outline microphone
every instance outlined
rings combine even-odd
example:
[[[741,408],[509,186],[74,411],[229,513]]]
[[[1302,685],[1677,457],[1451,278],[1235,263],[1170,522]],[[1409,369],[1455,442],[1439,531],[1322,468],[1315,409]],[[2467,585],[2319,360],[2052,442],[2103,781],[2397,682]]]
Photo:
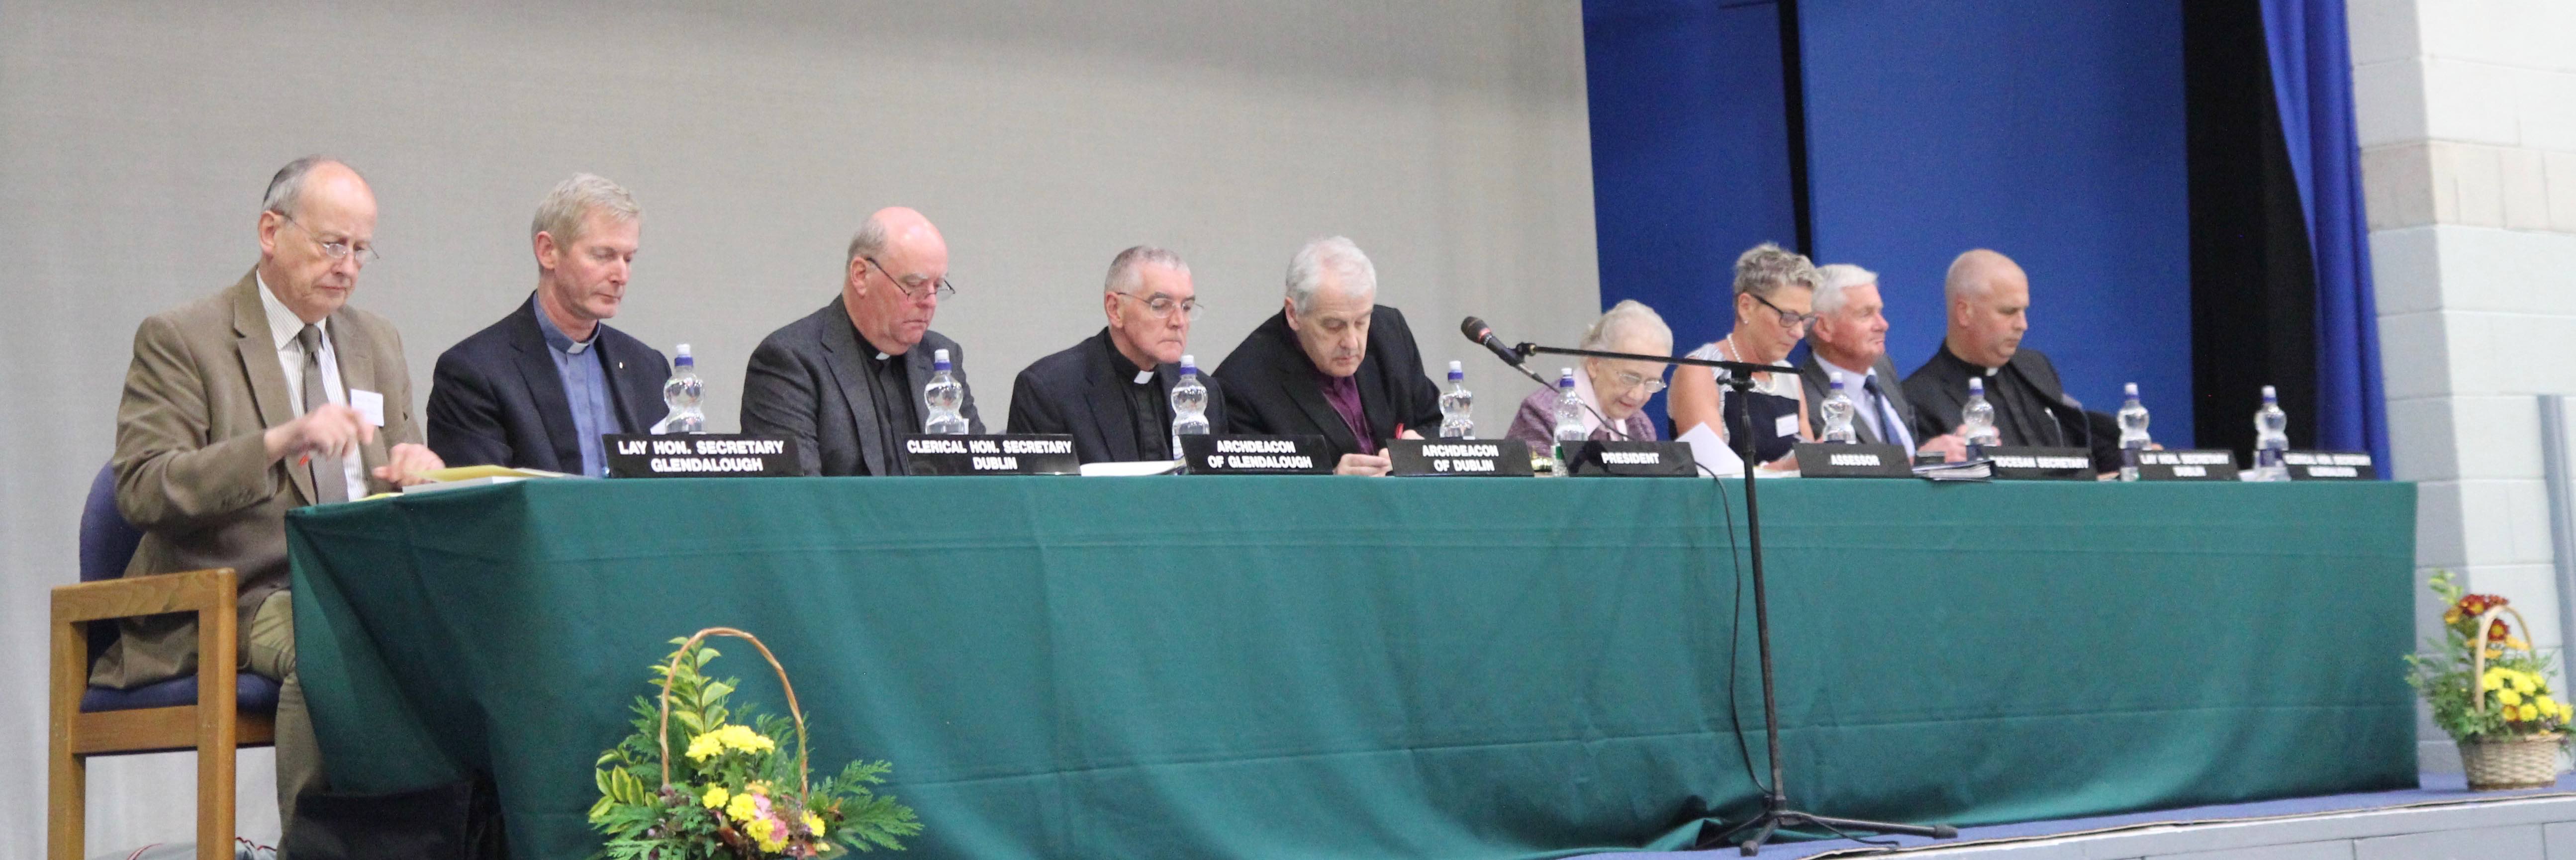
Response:
[[[1517,368],[1523,368],[1524,358],[1495,335],[1487,324],[1478,317],[1468,316],[1462,321],[1461,330],[1468,340],[1484,346],[1507,364]]]

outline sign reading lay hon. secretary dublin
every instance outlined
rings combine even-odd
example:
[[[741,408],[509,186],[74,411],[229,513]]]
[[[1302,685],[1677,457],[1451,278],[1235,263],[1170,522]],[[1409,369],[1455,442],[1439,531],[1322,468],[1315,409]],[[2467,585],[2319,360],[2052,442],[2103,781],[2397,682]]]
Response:
[[[608,478],[793,476],[801,473],[795,444],[788,438],[738,434],[604,434]]]

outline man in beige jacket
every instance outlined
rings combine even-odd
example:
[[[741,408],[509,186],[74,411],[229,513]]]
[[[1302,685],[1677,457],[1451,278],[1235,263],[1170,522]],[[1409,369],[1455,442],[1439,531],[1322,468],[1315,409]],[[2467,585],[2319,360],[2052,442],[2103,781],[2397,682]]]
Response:
[[[144,535],[125,577],[230,566],[240,574],[240,668],[281,681],[276,737],[280,818],[291,829],[296,796],[322,781],[318,750],[297,674],[283,517],[291,507],[355,499],[420,480],[417,473],[443,466],[421,442],[399,333],[386,319],[345,305],[364,264],[371,259],[377,205],[363,177],[338,161],[308,156],[285,166],[271,182],[256,226],[261,260],[239,282],[215,294],[148,318],[139,328],[118,415],[114,461],[118,508]],[[150,619],[124,624],[119,639],[93,668],[92,683],[123,688],[174,678],[196,668],[194,621]]]

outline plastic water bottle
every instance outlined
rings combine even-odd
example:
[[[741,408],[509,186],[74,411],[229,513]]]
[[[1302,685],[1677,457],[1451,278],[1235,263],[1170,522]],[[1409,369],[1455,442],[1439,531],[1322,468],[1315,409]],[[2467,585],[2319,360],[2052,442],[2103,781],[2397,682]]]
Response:
[[[703,382],[695,370],[690,344],[682,343],[677,345],[673,372],[664,386],[663,393],[668,411],[665,417],[650,428],[652,435],[705,433],[705,419],[700,407],[703,391]]]
[[[1838,373],[1831,381],[1828,395],[1818,407],[1825,425],[1822,441],[1829,443],[1856,444],[1857,439],[1853,424],[1854,404],[1845,391],[1845,384]]]
[[[2286,434],[2287,414],[2278,406],[2276,392],[2273,386],[2267,385],[2262,388],[2262,405],[2253,418],[2257,434],[2254,456],[2254,481],[2285,481],[2290,480],[2284,456],[2289,446]]]
[[[1962,411],[1964,437],[1968,447],[1967,455],[1969,459],[1977,459],[1985,456],[1985,448],[2000,445],[2000,435],[1995,423],[1995,413],[1993,407],[1985,400],[1982,379],[1972,377],[1969,381],[1969,398]]]
[[[925,421],[925,433],[935,435],[962,435],[969,432],[969,424],[961,413],[965,390],[963,385],[955,380],[948,351],[944,349],[934,350],[934,371],[931,381],[925,386],[924,396],[930,412]]]
[[[1473,395],[1463,384],[1463,371],[1461,361],[1450,361],[1448,369],[1449,389],[1440,396],[1439,403],[1443,418],[1439,431],[1440,438],[1472,439],[1474,426],[1471,411]]]
[[[1198,376],[1193,355],[1183,355],[1180,363],[1179,378],[1170,392],[1170,403],[1173,413],[1172,425],[1173,431],[1170,453],[1175,460],[1183,456],[1180,437],[1188,435],[1208,435],[1211,427],[1205,413],[1209,392]]]
[[[2124,402],[2116,416],[2120,431],[2119,443],[2122,457],[2119,477],[2121,481],[2138,481],[2140,453],[2153,444],[2148,432],[2150,417],[2148,410],[2142,406],[2136,383],[2126,383],[2124,389]]]
[[[1556,442],[1556,458],[1563,464],[1578,445],[1588,440],[1589,436],[1582,424],[1583,406],[1576,392],[1573,368],[1563,368],[1557,384],[1557,398],[1554,407],[1554,425],[1553,436]],[[1560,475],[1566,467],[1560,464]]]

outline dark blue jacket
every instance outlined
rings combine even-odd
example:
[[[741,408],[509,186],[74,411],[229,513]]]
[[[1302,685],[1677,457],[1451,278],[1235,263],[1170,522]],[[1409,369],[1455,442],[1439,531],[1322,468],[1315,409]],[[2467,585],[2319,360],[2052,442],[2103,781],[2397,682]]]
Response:
[[[447,465],[456,466],[487,464],[571,473],[581,472],[580,447],[568,398],[536,316],[535,302],[522,302],[517,311],[446,350],[437,360],[426,408],[426,443]],[[611,409],[622,426],[602,429],[609,433],[645,433],[668,412],[661,395],[672,369],[662,353],[602,323],[594,340],[610,390]]]

